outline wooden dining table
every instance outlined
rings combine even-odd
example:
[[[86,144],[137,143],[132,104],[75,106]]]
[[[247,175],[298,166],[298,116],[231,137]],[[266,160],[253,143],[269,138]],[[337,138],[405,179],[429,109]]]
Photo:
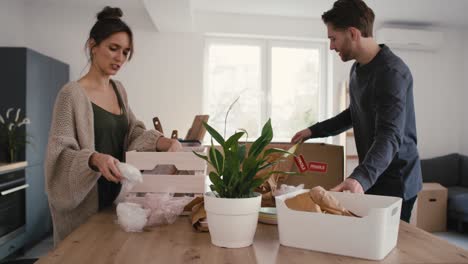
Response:
[[[252,246],[236,249],[221,248],[211,244],[209,233],[200,233],[193,229],[187,216],[181,216],[173,224],[154,227],[145,229],[141,232],[131,233],[125,231],[118,225],[115,209],[101,212],[93,216],[85,223],[79,227],[36,263],[128,263],[132,264],[145,263],[240,263],[244,264],[253,263],[350,263],[440,263],[468,263],[468,252],[412,225],[401,221],[397,245],[382,261],[374,261],[289,247],[280,245],[277,226],[259,223]],[[354,237],[342,237],[353,244]]]

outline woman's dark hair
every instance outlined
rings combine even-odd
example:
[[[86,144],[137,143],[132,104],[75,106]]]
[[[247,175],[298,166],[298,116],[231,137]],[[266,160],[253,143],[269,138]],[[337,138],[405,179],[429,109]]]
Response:
[[[91,29],[89,36],[88,41],[93,39],[95,43],[93,47],[90,48],[90,58],[92,59],[91,49],[95,46],[98,46],[101,42],[109,37],[113,34],[121,32],[124,32],[128,34],[130,41],[130,51],[128,59],[130,60],[134,52],[133,39],[133,34],[129,26],[125,22],[121,20],[123,13],[121,9],[117,7],[114,8],[107,6],[96,15],[98,20]]]
[[[338,0],[333,4],[333,8],[323,13],[322,18],[323,22],[332,24],[335,28],[340,29],[345,29],[349,27],[354,27],[358,29],[361,33],[363,37],[373,37],[373,25],[375,16],[373,11],[361,0]]]

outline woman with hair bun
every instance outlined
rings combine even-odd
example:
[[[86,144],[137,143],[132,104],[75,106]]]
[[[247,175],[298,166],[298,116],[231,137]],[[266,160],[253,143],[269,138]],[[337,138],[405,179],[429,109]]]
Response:
[[[177,151],[182,147],[177,140],[165,138],[162,134],[154,130],[146,130],[142,122],[138,121],[128,105],[127,94],[122,84],[110,77],[117,74],[126,61],[131,59],[134,52],[133,35],[129,27],[121,18],[123,14],[120,8],[105,7],[97,16],[97,21],[91,29],[86,45],[89,54],[90,70],[80,79],[66,84],[60,91],[56,98],[50,131],[45,163],[46,186],[54,228],[54,243],[57,244],[92,215],[102,209],[111,206],[121,189],[120,181],[122,177],[117,165],[124,160],[125,152],[130,150],[147,151]]]

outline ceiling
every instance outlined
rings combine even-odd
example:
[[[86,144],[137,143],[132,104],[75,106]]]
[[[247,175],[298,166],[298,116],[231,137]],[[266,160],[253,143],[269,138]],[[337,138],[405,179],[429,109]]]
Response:
[[[468,15],[465,14],[468,10],[468,0],[366,0],[365,2],[374,10],[377,19],[382,22],[417,24],[429,24],[437,26],[468,26]],[[330,9],[333,4],[334,0],[191,0],[192,10],[249,14],[276,15],[282,16],[311,18],[320,18],[323,12]]]
[[[105,5],[118,6],[124,9],[146,9],[159,31],[177,31],[177,28],[190,27],[193,15],[198,13],[211,12],[257,15],[268,15],[303,18],[320,18],[323,12],[331,8],[334,1],[330,0],[23,0],[27,3],[42,4],[65,5],[76,7],[101,7]],[[463,27],[468,28],[468,0],[366,0],[367,4],[373,9],[376,15],[376,22],[397,24],[452,27]]]

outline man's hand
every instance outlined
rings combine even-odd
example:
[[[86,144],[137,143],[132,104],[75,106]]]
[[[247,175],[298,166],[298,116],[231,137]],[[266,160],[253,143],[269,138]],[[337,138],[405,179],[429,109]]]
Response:
[[[302,142],[306,140],[312,136],[311,130],[307,128],[305,129],[300,131],[295,134],[291,140],[291,143],[295,144],[299,142]]]
[[[340,192],[345,191],[349,191],[352,193],[358,193],[363,194],[364,192],[362,187],[360,183],[356,180],[352,178],[347,178],[347,179],[338,185],[331,189],[329,190],[332,191]]]

